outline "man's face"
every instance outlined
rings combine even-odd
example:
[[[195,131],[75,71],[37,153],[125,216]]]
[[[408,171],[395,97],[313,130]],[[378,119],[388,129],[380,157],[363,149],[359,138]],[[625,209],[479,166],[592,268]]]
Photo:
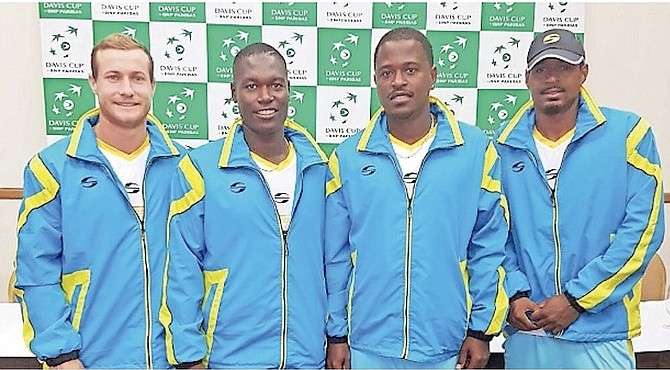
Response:
[[[238,105],[243,124],[246,129],[257,135],[269,135],[283,130],[284,122],[287,116],[289,91],[289,83],[287,77],[287,72],[281,60],[279,55],[263,53],[248,56],[241,60],[234,73],[234,80],[231,86],[234,100]]]
[[[436,69],[432,64],[418,40],[409,40],[390,40],[385,42],[379,47],[375,69],[375,81],[380,102],[389,117],[402,120],[412,118],[423,113],[429,104],[429,93],[436,80]]]
[[[526,84],[530,91],[536,109],[546,115],[555,115],[566,111],[575,105],[579,97],[580,88],[586,79],[588,72],[588,65],[573,65],[554,58],[548,58],[535,65],[531,70],[526,72]]]
[[[89,76],[89,82],[92,89],[97,94],[100,108],[100,119],[105,122],[124,127],[134,127],[145,124],[146,116],[150,109],[155,86],[150,77],[150,60],[143,50],[137,49],[130,50],[102,49],[95,55],[96,77]]]

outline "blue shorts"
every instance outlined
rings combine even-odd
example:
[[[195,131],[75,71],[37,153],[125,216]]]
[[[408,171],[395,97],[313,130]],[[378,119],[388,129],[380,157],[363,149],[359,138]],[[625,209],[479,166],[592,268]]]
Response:
[[[433,369],[455,369],[456,364],[458,359],[458,355],[455,356],[443,361],[433,362],[418,362],[397,358],[385,357],[363,352],[350,348],[351,369],[370,369],[374,368],[397,369],[424,369],[428,368]]]
[[[634,369],[636,364],[631,340],[620,340],[600,342],[576,342],[560,339],[519,333],[515,333],[507,338],[503,345],[504,350],[505,368],[561,369],[565,368],[578,369]]]

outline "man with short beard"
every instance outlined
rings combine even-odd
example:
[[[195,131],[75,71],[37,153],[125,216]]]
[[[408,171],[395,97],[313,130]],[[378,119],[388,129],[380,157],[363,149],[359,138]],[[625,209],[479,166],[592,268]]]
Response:
[[[511,226],[505,263],[510,301],[505,352],[506,368],[635,368],[635,361],[630,339],[640,334],[640,278],[662,241],[664,233],[662,175],[654,137],[648,121],[633,113],[598,106],[583,85],[588,74],[584,48],[572,32],[553,28],[540,34],[532,41],[527,58],[526,83],[533,98],[496,134],[496,143],[501,159],[503,188],[509,203]]]

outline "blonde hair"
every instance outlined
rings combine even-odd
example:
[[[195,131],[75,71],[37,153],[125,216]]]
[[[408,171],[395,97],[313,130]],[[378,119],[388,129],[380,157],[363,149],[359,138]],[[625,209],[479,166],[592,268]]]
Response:
[[[154,61],[148,49],[143,44],[132,38],[123,34],[117,33],[108,36],[101,40],[93,49],[91,55],[91,69],[93,78],[96,79],[96,61],[95,59],[98,52],[108,49],[123,50],[133,50],[138,49],[144,51],[148,58],[150,63],[149,73],[151,82],[154,82]]]

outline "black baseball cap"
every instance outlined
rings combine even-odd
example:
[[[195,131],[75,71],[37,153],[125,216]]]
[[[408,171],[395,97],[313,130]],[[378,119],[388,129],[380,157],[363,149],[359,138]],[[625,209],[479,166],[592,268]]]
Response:
[[[548,58],[555,58],[574,65],[582,63],[585,59],[585,52],[582,44],[571,31],[563,29],[551,29],[538,34],[531,43],[527,57],[527,70],[531,69],[539,62]]]

